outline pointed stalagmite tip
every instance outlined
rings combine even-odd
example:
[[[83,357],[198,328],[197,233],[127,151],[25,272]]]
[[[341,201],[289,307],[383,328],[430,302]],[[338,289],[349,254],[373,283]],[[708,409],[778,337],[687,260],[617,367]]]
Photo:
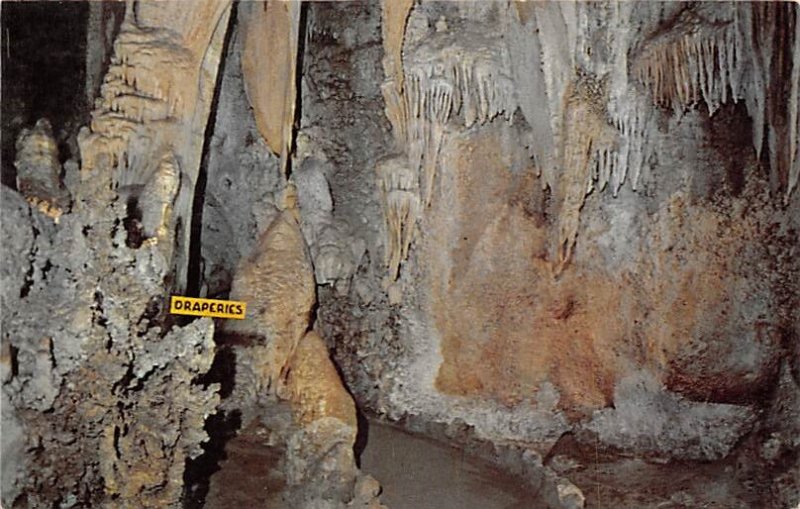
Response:
[[[280,200],[280,210],[295,210],[297,207],[297,189],[295,184],[291,181],[286,183],[287,184],[282,193]]]

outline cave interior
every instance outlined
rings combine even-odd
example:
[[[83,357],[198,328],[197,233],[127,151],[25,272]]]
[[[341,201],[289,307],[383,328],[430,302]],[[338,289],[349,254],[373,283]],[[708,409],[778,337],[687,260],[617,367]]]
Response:
[[[142,507],[397,508],[401,509],[582,508],[800,508],[800,4],[789,2],[668,1],[352,0],[337,2],[287,0],[2,1],[1,320],[2,508]],[[210,299],[192,315],[175,310],[174,297]]]

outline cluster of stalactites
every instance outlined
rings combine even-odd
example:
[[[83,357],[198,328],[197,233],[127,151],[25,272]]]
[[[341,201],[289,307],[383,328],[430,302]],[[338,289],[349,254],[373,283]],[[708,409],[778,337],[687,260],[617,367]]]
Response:
[[[137,160],[137,154],[146,154],[153,150],[149,145],[160,124],[175,122],[183,107],[181,93],[173,87],[176,80],[169,78],[190,71],[191,57],[186,49],[182,48],[167,31],[154,29],[144,30],[126,22],[114,45],[114,54],[92,114],[91,130],[84,138],[82,154],[84,161],[83,167],[86,172],[95,166],[94,155],[105,154],[109,156],[109,164],[116,169],[113,176],[119,186],[143,184],[149,170],[142,161]]]
[[[412,167],[420,170],[420,185],[423,203],[428,207],[432,198],[438,156],[446,126],[452,120],[457,120],[461,127],[466,128],[486,123],[501,115],[509,119],[517,107],[510,72],[510,60],[507,49],[501,40],[488,38],[476,33],[451,33],[440,26],[440,31],[408,51],[404,62],[405,84],[403,95],[405,128],[401,128],[405,135],[409,161]]]
[[[711,115],[722,105],[730,101],[737,102],[741,97],[742,78],[746,70],[743,39],[733,10],[734,18],[728,21],[714,22],[704,20],[690,8],[682,11],[666,31],[650,40],[636,60],[633,70],[635,77],[648,88],[656,105],[672,107],[677,113],[696,106],[702,97]]]
[[[800,23],[798,9],[790,4],[743,2],[694,7],[682,10],[668,26],[648,41],[636,57],[632,69],[634,75],[649,91],[655,105],[671,107],[678,113],[697,106],[702,98],[712,116],[721,105],[743,100],[753,121],[753,145],[758,158],[766,143],[768,149],[771,169],[777,182],[785,183],[785,201],[797,185],[800,168],[800,154],[798,150],[798,136],[800,125],[797,112],[800,93]],[[789,80],[788,96],[784,97],[782,91],[785,80]],[[791,60],[791,71],[780,64]]]
[[[385,248],[385,262],[388,268],[390,279],[398,278],[400,264],[407,256],[415,230],[420,211],[420,202],[417,173],[410,167],[405,156],[395,156],[381,161],[377,167],[377,180],[381,196],[384,213],[387,244]]]
[[[484,124],[502,115],[509,120],[517,106],[510,71],[510,57],[502,40],[474,32],[449,33],[443,19],[437,25],[437,32],[413,47],[405,49],[401,76],[388,76],[382,87],[387,117],[391,121],[396,148],[403,154],[383,161],[377,168],[378,181],[383,200],[387,237],[386,261],[391,279],[398,278],[400,263],[406,258],[422,208],[429,206],[432,201],[439,153],[447,127],[457,125],[462,129]]]
[[[649,109],[638,101],[637,97],[630,97],[628,101],[618,105],[617,110],[612,115],[609,111],[610,122],[617,132],[616,140],[612,145],[601,147],[596,151],[591,165],[592,179],[590,186],[590,192],[595,186],[601,191],[610,188],[612,195],[616,197],[623,184],[628,180],[634,192],[638,189],[642,172],[647,160],[649,147],[647,137],[650,126],[651,117]]]

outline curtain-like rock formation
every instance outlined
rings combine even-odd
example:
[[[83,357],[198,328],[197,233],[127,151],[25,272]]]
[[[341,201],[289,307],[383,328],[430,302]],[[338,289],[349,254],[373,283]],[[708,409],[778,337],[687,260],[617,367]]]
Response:
[[[188,11],[176,3],[127,2],[125,18],[114,44],[114,53],[92,116],[91,128],[82,132],[79,141],[81,145],[81,179],[96,179],[98,173],[111,172],[114,187],[129,198],[138,199],[138,191],[153,179],[159,180],[158,171],[164,154],[172,153],[181,172],[182,183],[171,214],[169,228],[178,228],[177,246],[169,246],[168,259],[174,255],[177,289],[185,289],[192,207],[204,141],[202,135],[209,117],[230,11],[230,2],[204,1]]]
[[[281,156],[281,167],[286,174],[291,151],[295,116],[297,53],[300,35],[299,31],[300,3],[268,0],[261,2],[250,2],[242,5],[243,42],[242,47],[242,65],[245,87],[253,109],[257,126],[272,151]]]

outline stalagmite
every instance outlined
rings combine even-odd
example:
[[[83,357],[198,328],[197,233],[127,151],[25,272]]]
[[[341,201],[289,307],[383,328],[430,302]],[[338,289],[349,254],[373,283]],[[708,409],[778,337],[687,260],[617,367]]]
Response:
[[[298,343],[308,329],[313,305],[316,298],[312,264],[304,238],[299,226],[297,212],[292,203],[287,203],[287,207],[272,223],[258,242],[252,256],[241,262],[231,287],[231,299],[249,302],[247,318],[241,321],[229,321],[225,323],[225,331],[255,339],[255,344],[249,347],[240,359],[241,367],[246,367],[253,377],[247,389],[252,397],[281,389],[288,363]]]
[[[157,242],[161,242],[167,238],[169,230],[169,226],[175,199],[180,185],[180,170],[173,154],[169,152],[162,157],[152,175],[145,185],[139,198],[138,202],[142,215],[142,225],[145,236],[153,239]]]
[[[287,480],[290,487],[307,493],[309,485],[321,492],[336,493],[342,502],[352,497],[354,484],[360,482],[353,449],[358,429],[355,404],[345,388],[329,355],[325,342],[313,329],[307,333],[299,343],[291,359],[287,380],[287,397],[291,406],[293,418],[299,428],[290,439],[287,449]],[[369,507],[380,507],[374,499],[360,503],[369,502]],[[311,504],[302,504],[302,507],[317,507]]]
[[[236,387],[232,406],[242,412],[245,425],[258,418],[262,404],[275,396],[289,404],[294,425],[286,438],[285,467],[289,495],[300,500],[334,494],[345,502],[353,498],[353,487],[360,477],[353,451],[358,427],[355,404],[343,384],[323,340],[311,327],[313,308],[316,302],[316,284],[311,259],[300,228],[295,192],[290,182],[283,196],[283,210],[262,236],[251,257],[240,263],[231,290],[231,298],[248,302],[247,319],[235,322],[226,322],[223,330],[242,339],[236,347]]]
[[[784,2],[592,2],[389,0],[351,2],[192,0],[127,0],[58,11],[25,2],[3,3],[3,167],[0,191],[0,374],[2,507],[270,507],[378,509],[379,485],[356,466],[386,482],[386,504],[403,507],[795,507],[800,497],[800,352],[795,341],[800,321],[800,202],[800,9]]]
[[[297,1],[268,0],[263,2],[247,2],[241,5],[240,18],[243,24],[243,39],[241,60],[246,93],[254,112],[257,127],[273,153],[280,155],[282,171],[286,173],[291,152],[297,90],[296,91],[297,54],[299,39],[299,27],[301,3]]]
[[[299,342],[289,361],[289,367],[287,381],[287,393],[298,421],[305,426],[323,418],[334,418],[351,427],[353,433],[352,440],[354,440],[357,428],[355,404],[344,387],[333,363],[330,359],[326,345],[317,332],[312,330],[307,332]]]
[[[61,166],[58,156],[58,151],[50,123],[45,119],[40,119],[32,129],[23,129],[18,138],[16,144],[17,155],[14,164],[17,171],[16,181],[18,189],[30,204],[37,208],[46,215],[50,216],[57,222],[64,210],[69,206],[70,198],[60,179]]]

